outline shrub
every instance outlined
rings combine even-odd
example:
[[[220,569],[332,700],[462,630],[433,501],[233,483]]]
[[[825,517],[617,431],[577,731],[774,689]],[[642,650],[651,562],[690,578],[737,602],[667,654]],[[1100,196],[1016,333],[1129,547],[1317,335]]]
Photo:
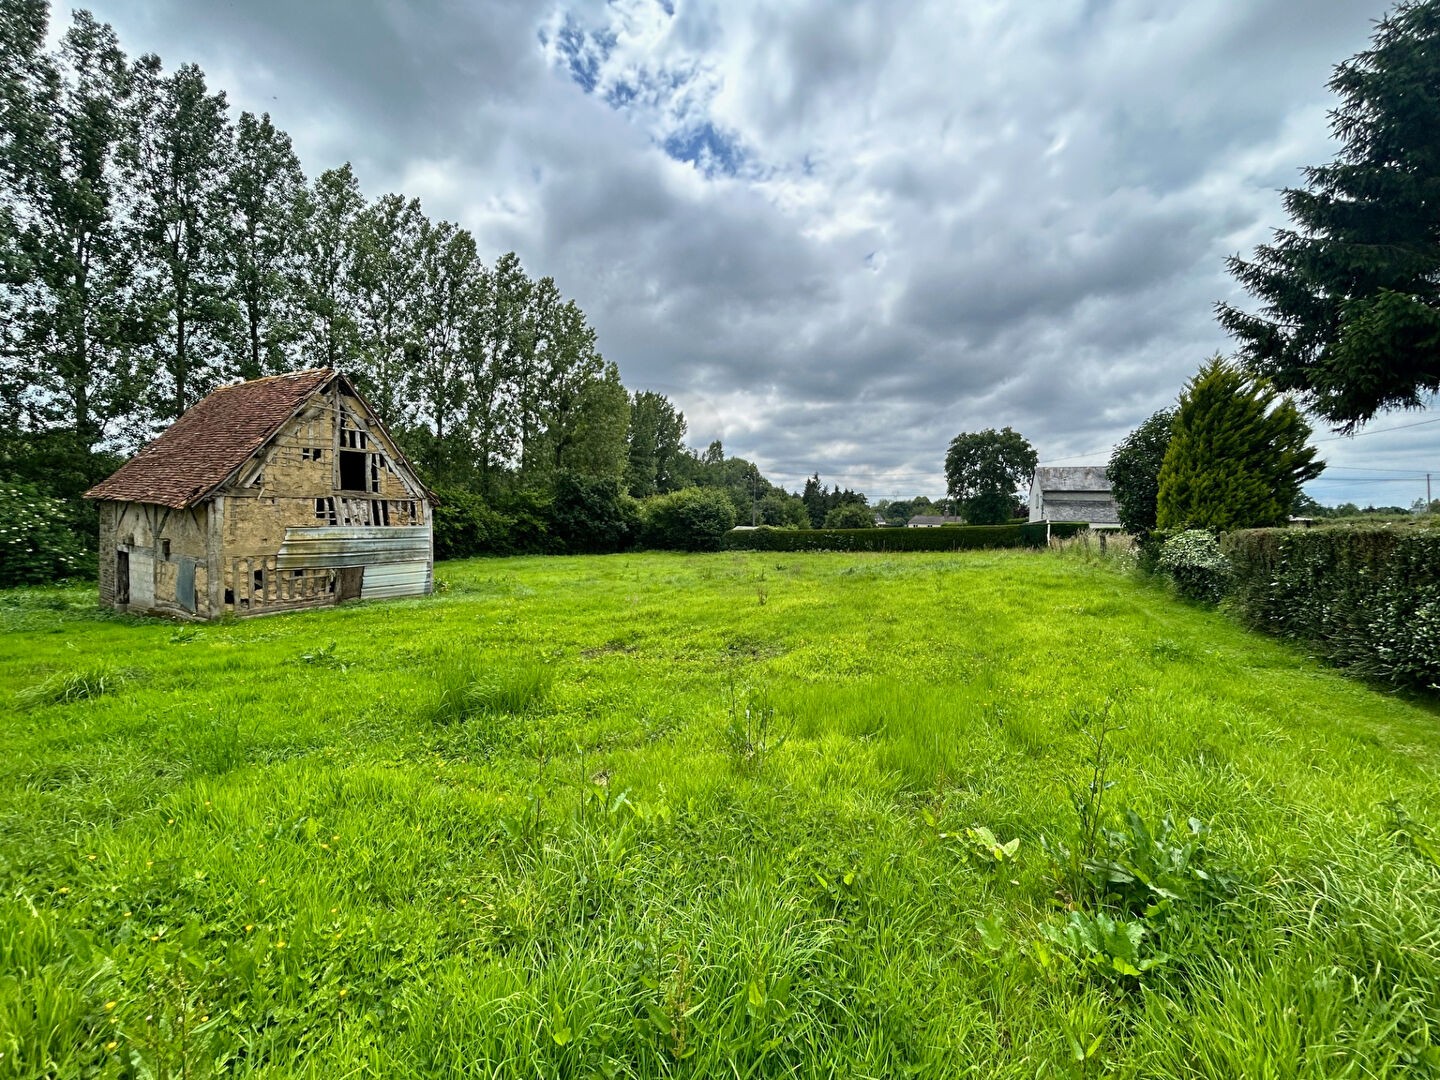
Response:
[[[1215,536],[1206,530],[1196,529],[1182,532],[1169,538],[1161,547],[1157,562],[1157,568],[1173,581],[1180,594],[1191,599],[1217,604],[1225,595],[1229,586],[1230,568]]]
[[[550,507],[550,532],[566,551],[577,553],[603,553],[620,551],[630,546],[638,536],[640,523],[639,504],[624,491],[617,480],[601,479],[566,473],[556,481],[554,499]]]
[[[1022,525],[966,526],[931,528],[808,529],[760,529],[732,532],[725,539],[725,547],[730,550],[786,551],[857,551],[880,552],[915,551],[948,551],[1003,548],[1042,547],[1046,544],[1046,526],[1043,522]],[[1062,539],[1071,537],[1088,527],[1083,523],[1051,523],[1049,536]]]
[[[651,547],[676,550],[703,551],[720,550],[727,534],[735,524],[735,513],[729,497],[720,489],[691,487],[650,499],[642,506],[643,540]]]
[[[0,587],[38,584],[93,573],[93,555],[87,552],[82,536],[63,501],[39,493],[32,487],[0,483]]]
[[[1314,644],[1331,661],[1402,686],[1440,689],[1440,531],[1415,527],[1362,525],[1299,529],[1248,530],[1226,536],[1224,547],[1234,578],[1233,597],[1239,615],[1252,627]]]
[[[489,507],[481,496],[461,488],[448,488],[437,491],[437,502],[433,511],[433,532],[436,559],[452,559],[484,554],[504,554],[510,551],[512,521]]]

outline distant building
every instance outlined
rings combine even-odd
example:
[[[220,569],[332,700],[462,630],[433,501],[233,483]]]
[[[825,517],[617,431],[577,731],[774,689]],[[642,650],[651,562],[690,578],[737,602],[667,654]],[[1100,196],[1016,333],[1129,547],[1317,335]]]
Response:
[[[1030,488],[1029,505],[1029,521],[1034,522],[1085,522],[1093,529],[1120,529],[1118,511],[1104,466],[1039,467],[1036,471]]]
[[[101,602],[123,611],[205,619],[332,605],[350,599],[426,595],[432,590],[432,497],[378,418],[344,375],[326,368],[269,377],[217,389],[85,497],[99,500],[99,592]]]
[[[963,520],[960,516],[940,515],[917,515],[910,518],[906,526],[910,528],[923,528],[938,527],[946,525],[958,525],[963,524]]]

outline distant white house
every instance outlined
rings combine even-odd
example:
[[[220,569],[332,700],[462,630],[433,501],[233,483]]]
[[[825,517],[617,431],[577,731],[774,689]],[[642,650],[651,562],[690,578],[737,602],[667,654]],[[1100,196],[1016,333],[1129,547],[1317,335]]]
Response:
[[[959,516],[939,515],[917,515],[910,518],[907,523],[908,528],[923,528],[938,527],[946,525],[959,525],[963,523],[963,519]]]
[[[1116,530],[1121,527],[1115,502],[1104,466],[1038,467],[1032,481],[1029,498],[1029,521],[1034,522],[1085,522],[1093,529]]]

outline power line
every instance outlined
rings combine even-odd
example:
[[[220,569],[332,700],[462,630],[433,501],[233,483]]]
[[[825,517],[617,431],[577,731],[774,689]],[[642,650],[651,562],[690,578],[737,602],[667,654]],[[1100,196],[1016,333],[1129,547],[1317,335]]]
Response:
[[[1318,444],[1342,441],[1350,441],[1357,438],[1403,430],[1436,423],[1440,423],[1440,416],[1425,420],[1378,430],[1364,431],[1351,435],[1343,435],[1314,441]]]

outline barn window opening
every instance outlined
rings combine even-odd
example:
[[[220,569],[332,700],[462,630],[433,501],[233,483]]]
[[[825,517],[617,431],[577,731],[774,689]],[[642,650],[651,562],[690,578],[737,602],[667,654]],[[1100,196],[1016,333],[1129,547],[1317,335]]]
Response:
[[[255,569],[253,572],[253,589],[263,597],[265,589],[265,573],[263,569]]]
[[[235,602],[234,590],[228,588],[224,590],[224,605],[233,606]]]
[[[171,540],[167,539],[161,539],[161,552],[162,558],[169,560],[171,556]]]
[[[323,458],[323,450],[319,447],[301,447],[301,459],[305,461],[321,461]]]
[[[370,462],[371,482],[369,490],[373,493],[377,493],[381,491],[380,455],[370,455]]]
[[[340,489],[351,491],[367,491],[366,474],[366,459],[368,455],[362,452],[341,450],[339,456]]]

